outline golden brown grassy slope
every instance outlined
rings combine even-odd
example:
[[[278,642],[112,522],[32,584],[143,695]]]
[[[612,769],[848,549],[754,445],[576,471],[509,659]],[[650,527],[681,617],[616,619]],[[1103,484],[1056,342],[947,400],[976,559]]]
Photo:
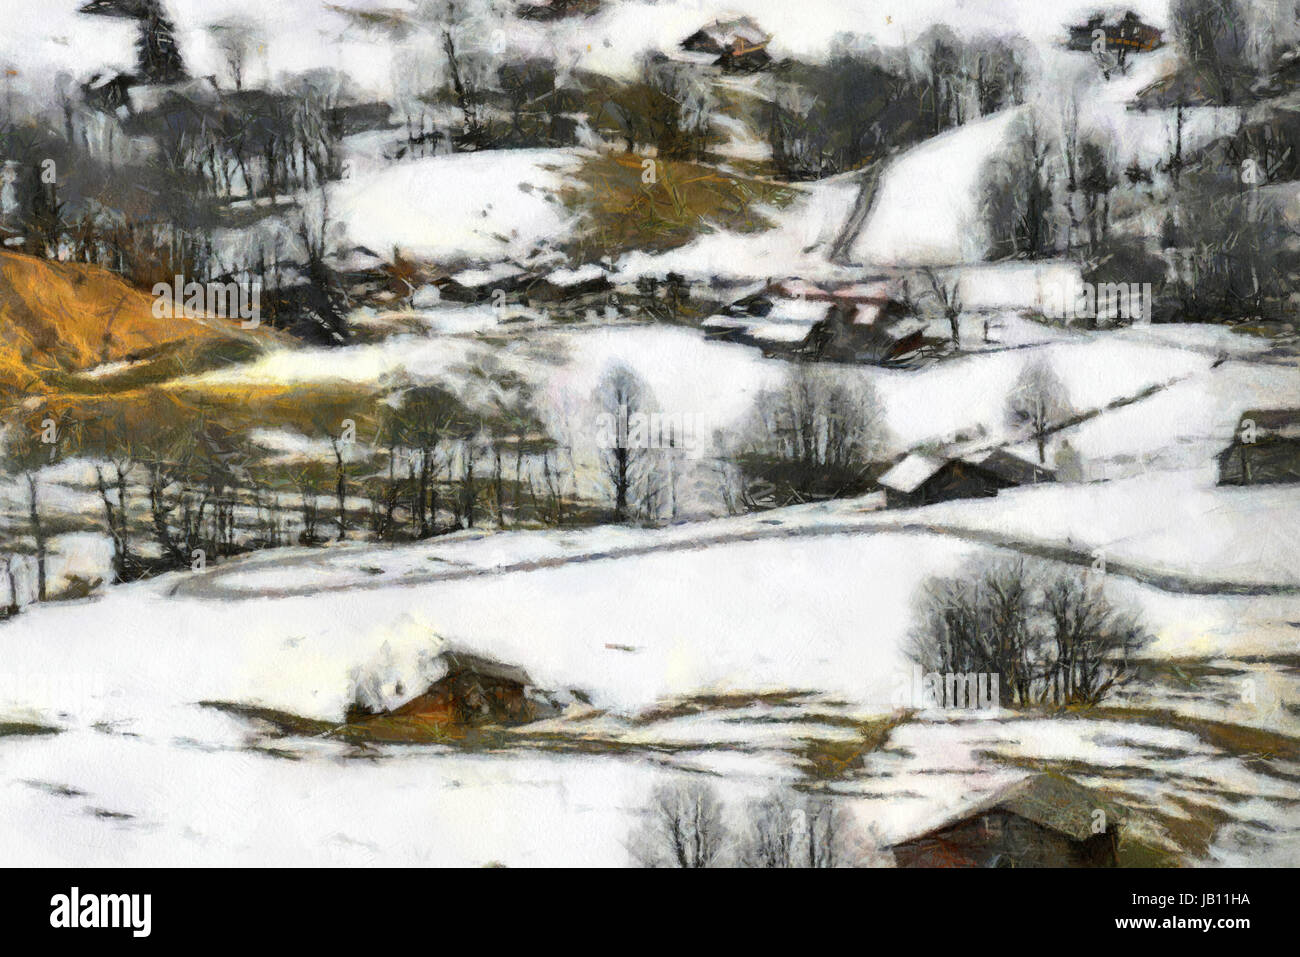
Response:
[[[152,296],[127,284],[111,272],[91,265],[51,262],[10,252],[0,252],[0,398],[6,404],[27,395],[112,392],[166,379],[183,372],[250,355],[275,335],[267,329],[243,330],[236,321],[191,317],[155,318]],[[129,377],[88,377],[78,374],[108,362],[142,360]]]

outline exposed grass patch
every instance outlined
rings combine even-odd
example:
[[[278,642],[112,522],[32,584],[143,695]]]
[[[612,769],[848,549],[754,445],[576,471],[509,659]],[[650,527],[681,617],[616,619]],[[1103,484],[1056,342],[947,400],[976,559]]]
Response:
[[[53,262],[11,252],[0,252],[0,398],[21,397],[36,393],[119,391],[167,378],[186,364],[197,367],[234,355],[280,337],[268,327],[245,331],[235,321],[181,316],[160,318],[153,315],[153,297],[104,269],[84,264]],[[119,381],[85,375],[86,370],[106,363],[142,361],[140,366],[118,371]]]
[[[800,740],[796,753],[802,769],[807,777],[822,781],[838,779],[862,767],[867,755],[882,748],[895,728],[909,721],[912,716],[910,712],[901,712],[890,715],[856,721],[856,733],[852,737],[831,739],[821,738],[805,738]]]
[[[52,389],[78,394],[112,394],[164,383],[179,377],[198,374],[248,362],[263,354],[263,345],[251,339],[230,339],[224,340],[179,341],[166,343],[127,357],[128,367],[100,375],[91,375],[84,371],[48,374],[45,381]]]
[[[674,160],[655,160],[653,182],[644,182],[649,177],[643,157],[633,154],[603,154],[590,157],[575,175],[581,186],[567,188],[560,193],[564,203],[584,217],[583,228],[570,253],[582,261],[635,249],[659,252],[680,246],[715,228],[745,232],[768,229],[772,224],[761,215],[759,207],[785,207],[797,190],[756,178],[724,172],[704,164]]]
[[[0,737],[44,736],[53,735],[61,733],[61,729],[49,726],[25,722],[0,722]]]
[[[1245,761],[1266,761],[1273,760],[1300,761],[1300,740],[1277,732],[1186,715],[1169,709],[1148,709],[1117,707],[1099,707],[1083,712],[1072,712],[1063,716],[1127,722],[1190,732],[1209,745]],[[1265,768],[1262,773],[1271,773]]]
[[[644,725],[709,712],[729,711],[758,706],[777,707],[797,704],[815,694],[810,691],[783,690],[763,692],[734,692],[691,695],[642,712],[632,722],[636,725]]]
[[[494,725],[460,726],[417,715],[379,715],[352,722],[330,722],[258,706],[216,701],[202,701],[200,705],[230,714],[260,726],[273,738],[304,737],[327,738],[362,747],[388,745],[441,745],[476,751],[494,751],[523,748],[562,753],[596,754],[673,753],[708,749],[710,745],[627,742],[613,737],[560,730],[530,730],[518,727],[510,728]],[[282,756],[293,756],[279,749],[259,746],[257,750]]]

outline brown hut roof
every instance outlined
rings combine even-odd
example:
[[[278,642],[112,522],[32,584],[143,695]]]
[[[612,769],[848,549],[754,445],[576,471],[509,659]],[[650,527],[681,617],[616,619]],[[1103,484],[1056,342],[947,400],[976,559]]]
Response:
[[[1048,772],[1031,776],[995,792],[984,799],[955,813],[938,825],[919,835],[896,843],[905,844],[943,832],[959,822],[997,810],[1003,811],[1064,835],[1076,841],[1085,841],[1094,836],[1094,812],[1099,809],[1106,812],[1108,827],[1121,818],[1115,805],[1099,792],[1083,786],[1063,775]]]
[[[464,673],[469,673],[530,687],[534,683],[527,673],[521,668],[462,651],[447,651],[439,657],[447,669],[445,679]]]
[[[964,460],[975,464],[1001,478],[1016,485],[1028,485],[1055,481],[1055,473],[1051,468],[1019,457],[1004,449],[1000,448],[981,456],[968,457]]]

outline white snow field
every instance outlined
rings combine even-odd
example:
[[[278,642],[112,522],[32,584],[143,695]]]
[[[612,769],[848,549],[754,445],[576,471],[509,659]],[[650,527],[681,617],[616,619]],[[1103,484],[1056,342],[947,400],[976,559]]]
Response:
[[[513,259],[519,261],[534,260],[552,249],[553,242],[564,237],[571,218],[555,195],[565,182],[564,174],[580,164],[576,152],[555,150],[515,150],[455,154],[417,159],[339,183],[332,191],[331,206],[350,240],[386,257],[397,249],[407,256],[439,261]]]
[[[494,151],[387,161],[388,130],[349,138],[344,180],[291,201],[327,201],[342,257],[421,258],[468,284],[544,268],[559,283],[610,272],[615,285],[667,273],[737,285],[781,277],[855,282],[929,265],[962,282],[963,350],[917,369],[831,366],[829,374],[878,396],[886,455],[967,453],[1000,445],[1034,459],[1038,444],[1007,416],[1007,398],[1030,363],[1050,363],[1079,418],[1045,439],[1047,466],[1070,445],[1082,481],[1020,488],[990,498],[886,511],[882,495],[723,518],[715,471],[763,393],[783,384],[789,364],[687,327],[648,324],[623,315],[553,323],[543,312],[445,304],[431,285],[414,292],[412,312],[357,315],[379,339],[335,349],[282,348],[243,364],[173,381],[173,386],[438,384],[484,408],[500,396],[483,372],[515,373],[532,388],[549,431],[567,447],[580,492],[595,494],[599,463],[592,393],[617,363],[635,370],[661,413],[692,417],[700,441],[683,450],[683,521],[669,526],[460,532],[417,544],[282,548],[190,573],[104,588],[86,600],[31,604],[0,626],[0,844],[10,865],[624,865],[630,836],[655,785],[707,775],[731,807],[795,783],[840,798],[866,834],[884,845],[1034,768],[1060,768],[1148,813],[1136,830],[1193,864],[1293,865],[1300,856],[1300,707],[1300,487],[1218,488],[1215,462],[1247,409],[1300,407],[1300,375],[1264,341],[1220,327],[1172,325],[1089,331],[1035,321],[1054,290],[1079,279],[1080,266],[1062,260],[987,264],[979,179],[1030,105],[1054,125],[1067,99],[1077,107],[1081,134],[1107,133],[1119,169],[1169,156],[1171,114],[1130,110],[1132,97],[1175,63],[1172,49],[1140,58],[1128,75],[1104,83],[1088,58],[1059,49],[1066,27],[1094,11],[1093,0],[919,0],[897,7],[870,0],[746,0],[742,10],[773,34],[772,54],[822,61],[847,29],[885,46],[908,43],[939,22],[966,36],[1019,33],[1033,45],[1027,106],[983,117],[890,157],[869,213],[840,263],[829,260],[860,193],[857,173],[799,186],[789,206],[752,211],[772,226],[744,235],[702,223],[696,239],[668,252],[625,251],[615,262],[568,262],[563,250],[581,224],[560,197],[600,143],[584,124],[578,149]],[[247,85],[284,84],[306,71],[339,70],[358,99],[385,98],[399,113],[445,82],[444,24],[464,55],[547,55],[563,68],[634,78],[649,51],[675,53],[679,40],[736,7],[736,0],[631,0],[603,3],[593,16],[529,23],[489,0],[455,4],[454,23],[415,24],[423,0],[166,0],[191,74],[223,76],[227,68],[209,27],[240,15],[258,31]],[[1083,570],[1150,630],[1139,678],[1092,711],[952,713],[901,704],[917,594],[929,578],[1018,556]],[[324,732],[279,733],[235,705],[336,725],[359,694],[391,708],[438,679],[437,655],[453,647],[521,666],[564,710],[485,744],[361,744]],[[49,0],[39,17],[14,18],[0,35],[6,96],[48,98],[50,77],[133,69],[132,25],[75,13],[84,0]],[[51,582],[103,575],[111,554],[105,537],[80,531],[51,539]],[[42,502],[66,515],[99,516],[85,460],[42,473]],[[1181,136],[1188,152],[1235,127],[1236,110],[1189,109]],[[733,117],[715,119],[734,165],[766,156],[762,136]],[[268,426],[254,436],[285,458],[325,451],[320,441]],[[1177,821],[1203,817],[1221,825],[1199,843],[1177,836]],[[792,340],[818,313],[806,307],[771,319]],[[24,488],[0,484],[5,519],[23,521]],[[1166,27],[1167,0],[1140,0],[1125,6]],[[766,98],[761,76],[728,79],[736,91]],[[218,248],[249,239],[233,226],[214,237]],[[288,218],[250,226],[289,236]]]
[[[616,529],[475,535],[417,546],[302,549],[114,589],[91,601],[35,607],[4,626],[0,721],[32,721],[62,730],[52,737],[0,739],[0,803],[11,860],[35,863],[625,863],[624,835],[654,781],[678,768],[726,768],[725,793],[751,796],[798,771],[794,757],[809,734],[834,740],[845,731],[817,725],[816,714],[881,715],[895,708],[913,595],[921,580],[996,551],[949,534],[890,531],[889,523],[926,522],[979,529],[995,500],[883,514],[870,501],[801,508],[678,527],[665,531]],[[522,665],[540,688],[581,692],[596,712],[576,704],[549,725],[574,735],[617,736],[624,754],[588,755],[530,749],[481,754],[434,746],[377,748],[363,761],[341,742],[311,738],[265,743],[240,719],[197,706],[207,700],[253,704],[326,720],[339,721],[359,679],[375,675],[391,695],[429,679],[432,656],[449,644]],[[1048,722],[1036,738],[1028,721],[916,722],[842,785],[858,818],[887,839],[957,800],[944,776],[965,774],[977,791],[1006,779],[975,755],[987,750],[1048,761],[1069,756],[1101,768],[1123,766],[1169,747],[1172,733],[1095,721]],[[1129,581],[1114,574],[1116,596],[1143,609],[1162,658],[1278,653],[1293,648],[1300,596],[1182,595]],[[1035,496],[1057,496],[1060,507],[1025,506],[1026,537],[1090,544],[1131,525],[1121,484],[1029,489],[1003,503],[995,527],[1016,534],[1018,506]],[[1293,840],[1297,821],[1283,809],[1275,778],[1208,744],[1189,742],[1182,764],[1207,770],[1256,794],[1256,816]],[[626,721],[659,705],[701,694],[804,692],[803,705],[672,719],[629,730]],[[1170,504],[1163,526],[1149,515],[1146,558],[1181,556],[1186,575],[1221,573],[1221,556],[1187,549],[1195,532],[1168,497],[1146,488],[1142,501]],[[1223,505],[1196,503],[1224,526],[1255,527],[1259,507],[1295,508],[1278,494],[1220,490]],[[1185,773],[1170,765],[1137,793],[1157,808]],[[673,757],[648,762],[636,749],[669,747]]]

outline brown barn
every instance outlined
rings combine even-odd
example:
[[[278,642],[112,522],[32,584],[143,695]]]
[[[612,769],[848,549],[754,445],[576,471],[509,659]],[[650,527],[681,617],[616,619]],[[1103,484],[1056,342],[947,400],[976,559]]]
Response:
[[[1162,31],[1144,22],[1130,10],[1123,17],[1108,23],[1103,15],[1095,15],[1085,23],[1071,26],[1068,48],[1078,51],[1091,51],[1096,30],[1101,30],[1105,37],[1107,50],[1122,56],[1131,53],[1148,52],[1162,46]]]
[[[1219,485],[1287,484],[1300,483],[1300,409],[1248,411],[1242,415],[1232,444],[1218,456]]]
[[[448,652],[440,656],[447,673],[424,692],[382,716],[416,718],[436,724],[460,727],[483,725],[512,725],[526,723],[542,716],[540,706],[528,697],[525,690],[532,686],[531,678],[522,669],[463,652]]]
[[[1117,867],[1120,818],[1115,807],[1101,795],[1061,775],[1043,772],[997,792],[945,822],[917,836],[892,846],[898,867]]]

